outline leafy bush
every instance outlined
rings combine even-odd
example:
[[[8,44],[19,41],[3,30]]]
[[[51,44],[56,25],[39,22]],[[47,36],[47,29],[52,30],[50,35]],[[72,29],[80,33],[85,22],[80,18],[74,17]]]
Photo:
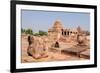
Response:
[[[39,36],[39,33],[34,33],[34,36]]]
[[[39,34],[40,36],[47,35],[47,32],[39,30]]]

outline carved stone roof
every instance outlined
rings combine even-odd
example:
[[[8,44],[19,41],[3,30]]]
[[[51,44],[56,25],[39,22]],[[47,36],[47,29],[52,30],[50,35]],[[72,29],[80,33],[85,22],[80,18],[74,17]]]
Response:
[[[52,31],[50,32],[57,31],[57,32],[61,31],[62,28],[63,30],[63,26],[60,20],[56,20],[54,23],[52,28],[48,28],[50,29],[47,31]]]
[[[63,28],[62,24],[60,20],[56,20],[53,26],[54,29],[58,28],[63,29]]]

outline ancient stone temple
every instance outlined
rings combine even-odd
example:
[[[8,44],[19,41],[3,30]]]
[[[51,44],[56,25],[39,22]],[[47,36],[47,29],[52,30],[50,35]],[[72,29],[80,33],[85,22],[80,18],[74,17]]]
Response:
[[[61,22],[59,20],[55,21],[54,25],[53,26],[53,27],[48,30],[48,35],[51,36],[52,36],[52,38],[56,40],[60,38],[62,31],[63,27]]]
[[[76,36],[78,33],[77,29],[73,30],[69,29],[66,28],[66,30],[63,26],[63,25],[60,20],[56,20],[53,25],[48,31],[48,35],[52,38],[49,39],[56,40],[54,41],[61,39],[59,38],[63,37],[61,38],[66,37],[64,38],[68,37],[75,36],[76,39]],[[80,27],[79,31],[81,29]]]

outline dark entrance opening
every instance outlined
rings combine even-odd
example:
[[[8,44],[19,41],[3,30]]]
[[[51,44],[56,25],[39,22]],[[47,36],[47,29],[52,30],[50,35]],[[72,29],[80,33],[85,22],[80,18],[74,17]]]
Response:
[[[69,35],[69,30],[67,33],[68,37]]]
[[[62,34],[63,36],[63,32],[62,30]]]
[[[65,37],[66,35],[66,30],[64,33]]]
[[[64,34],[63,31],[63,29],[61,29],[62,33],[62,36]]]

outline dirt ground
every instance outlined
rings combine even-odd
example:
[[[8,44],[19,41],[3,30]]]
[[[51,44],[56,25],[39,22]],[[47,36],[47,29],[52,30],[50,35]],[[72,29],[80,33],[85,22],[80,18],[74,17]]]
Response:
[[[74,55],[71,55],[67,53],[66,54],[58,52],[56,52],[48,51],[48,57],[39,59],[34,59],[33,57],[29,56],[28,57],[27,50],[28,45],[27,38],[22,38],[22,40],[21,45],[22,43],[21,50],[21,61],[22,63],[33,62],[38,62],[51,61],[63,61],[67,60],[65,61],[72,60],[82,60],[85,58],[80,58]]]

